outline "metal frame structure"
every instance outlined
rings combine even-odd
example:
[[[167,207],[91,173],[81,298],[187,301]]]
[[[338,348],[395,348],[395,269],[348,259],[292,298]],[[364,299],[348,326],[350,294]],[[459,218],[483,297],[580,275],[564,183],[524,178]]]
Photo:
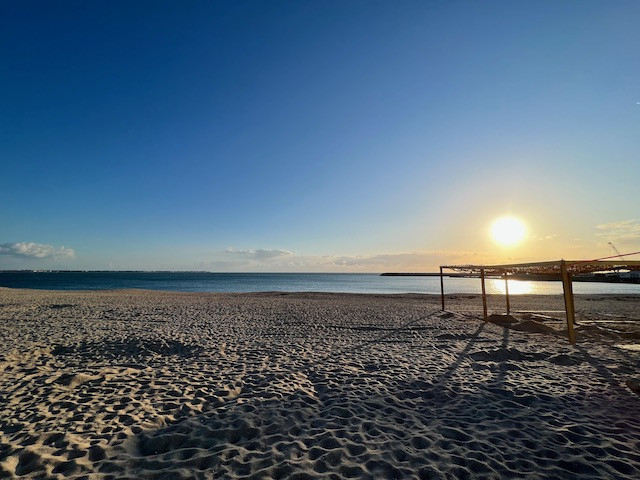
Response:
[[[485,279],[486,275],[503,277],[505,282],[506,306],[507,314],[510,314],[510,306],[508,286],[508,274],[538,274],[558,276],[562,280],[563,286],[565,309],[569,342],[573,344],[576,340],[574,327],[575,323],[575,310],[572,283],[573,275],[580,273],[590,273],[623,269],[628,270],[640,271],[640,261],[627,261],[623,260],[615,261],[591,260],[559,260],[555,261],[499,265],[448,265],[440,266],[440,277],[442,310],[445,310],[445,304],[443,270],[447,269],[470,274],[478,274],[481,280],[484,320],[488,321],[485,285]]]

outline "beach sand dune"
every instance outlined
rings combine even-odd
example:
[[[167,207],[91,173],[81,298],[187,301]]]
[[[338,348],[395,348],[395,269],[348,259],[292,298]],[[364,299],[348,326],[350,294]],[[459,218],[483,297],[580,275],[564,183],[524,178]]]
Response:
[[[72,292],[0,289],[0,478],[6,478],[401,479],[444,478],[640,478],[640,397],[635,390],[640,374],[640,296],[578,296],[578,343],[572,347],[563,335],[562,298],[514,296],[511,308],[524,311],[511,318],[497,314],[488,324],[480,319],[481,302],[476,295],[449,295],[447,312],[441,312],[437,296],[417,295],[282,294],[215,294],[136,291]],[[490,298],[498,314],[501,299]]]

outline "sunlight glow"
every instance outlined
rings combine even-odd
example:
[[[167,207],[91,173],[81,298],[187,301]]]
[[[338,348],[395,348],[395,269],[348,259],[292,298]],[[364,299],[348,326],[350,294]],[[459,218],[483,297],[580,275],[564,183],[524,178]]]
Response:
[[[536,293],[536,289],[533,282],[529,281],[513,280],[508,280],[509,295],[516,295]],[[492,279],[488,284],[488,289],[490,293],[506,294],[505,282],[501,279]]]
[[[498,243],[505,246],[511,246],[520,242],[524,237],[526,230],[524,223],[515,217],[507,216],[498,219],[492,224],[491,233],[494,240]]]

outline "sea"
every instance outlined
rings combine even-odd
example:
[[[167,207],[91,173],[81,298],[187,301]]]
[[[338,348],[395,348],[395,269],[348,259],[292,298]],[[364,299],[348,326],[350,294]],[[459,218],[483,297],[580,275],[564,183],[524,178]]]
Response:
[[[190,292],[322,292],[377,294],[401,294],[405,293],[440,294],[440,279],[436,276],[382,276],[378,274],[326,273],[221,273],[199,272],[132,272],[112,271],[90,272],[34,272],[30,271],[10,272],[0,272],[0,287],[60,290],[93,290],[138,289]],[[574,282],[573,289],[575,294],[640,294],[640,284]],[[510,295],[525,294],[562,294],[562,282],[509,280],[508,286]],[[445,293],[477,294],[481,292],[480,280],[476,278],[444,277]],[[504,280],[488,278],[486,284],[487,293],[505,293],[505,284]]]

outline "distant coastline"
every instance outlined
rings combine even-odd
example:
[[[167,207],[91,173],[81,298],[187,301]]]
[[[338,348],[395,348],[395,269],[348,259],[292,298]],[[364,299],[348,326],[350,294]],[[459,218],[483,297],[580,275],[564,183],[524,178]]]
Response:
[[[214,272],[199,270],[68,270],[46,269],[22,269],[20,270],[0,270],[0,273],[168,273],[199,273],[203,274],[210,273],[217,273],[219,272]]]

